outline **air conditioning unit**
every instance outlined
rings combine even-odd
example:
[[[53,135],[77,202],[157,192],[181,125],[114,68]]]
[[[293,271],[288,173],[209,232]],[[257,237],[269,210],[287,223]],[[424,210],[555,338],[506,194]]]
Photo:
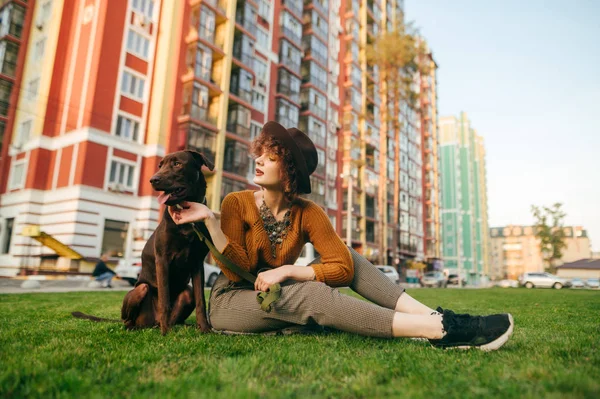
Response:
[[[147,30],[149,29],[150,21],[145,15],[141,14],[135,14],[134,19],[134,25],[135,25],[143,29]]]
[[[328,153],[329,160],[330,159],[335,160],[336,154],[336,149],[331,147],[327,149]]]

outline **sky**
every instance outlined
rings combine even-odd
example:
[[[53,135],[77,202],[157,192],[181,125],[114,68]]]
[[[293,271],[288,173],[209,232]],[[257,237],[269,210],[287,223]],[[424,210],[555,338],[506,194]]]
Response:
[[[405,0],[406,21],[412,21],[428,42],[438,66],[438,86],[439,116],[458,115],[462,111],[466,112],[474,129],[484,138],[487,155],[488,211],[490,227],[512,224],[532,225],[531,204],[551,206],[554,202],[562,202],[566,214],[565,225],[582,225],[588,232],[594,251],[600,251],[600,23],[600,1],[592,0],[557,1],[553,0]]]

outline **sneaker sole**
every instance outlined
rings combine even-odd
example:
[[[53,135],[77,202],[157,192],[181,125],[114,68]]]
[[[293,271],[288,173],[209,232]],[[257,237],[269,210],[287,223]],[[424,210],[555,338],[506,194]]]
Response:
[[[496,350],[503,346],[508,340],[512,334],[514,329],[514,321],[512,315],[508,314],[510,325],[507,331],[502,335],[495,340],[487,344],[479,346],[470,346],[468,345],[452,347],[448,347],[447,349],[460,349],[464,350],[471,349],[478,349],[487,352]]]

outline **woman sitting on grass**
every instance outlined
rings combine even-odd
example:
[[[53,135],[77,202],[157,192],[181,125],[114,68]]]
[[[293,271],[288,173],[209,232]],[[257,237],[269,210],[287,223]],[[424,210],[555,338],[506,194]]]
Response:
[[[366,336],[383,337],[412,337],[427,338],[436,347],[479,348],[483,350],[496,350],[507,341],[513,330],[512,315],[470,316],[439,308],[435,311],[412,298],[354,250],[348,248],[338,236],[324,211],[315,203],[297,196],[311,192],[310,177],[318,164],[316,148],[308,136],[296,128],[287,129],[276,122],[268,122],[251,145],[256,164],[254,183],[261,187],[261,191],[243,191],[229,194],[223,199],[220,225],[210,208],[198,203],[183,203],[183,209],[169,209],[176,224],[203,221],[208,229],[216,248],[241,268],[258,275],[254,285],[243,280],[224,265],[219,264],[222,271],[212,290],[209,307],[210,322],[215,329],[240,332],[259,333],[291,326],[316,324]],[[275,283],[282,283],[281,297],[274,303],[270,312],[263,311],[256,300],[257,291],[265,291]],[[307,267],[293,265],[306,242],[311,242],[321,256]],[[340,293],[336,287],[347,286],[373,303]]]

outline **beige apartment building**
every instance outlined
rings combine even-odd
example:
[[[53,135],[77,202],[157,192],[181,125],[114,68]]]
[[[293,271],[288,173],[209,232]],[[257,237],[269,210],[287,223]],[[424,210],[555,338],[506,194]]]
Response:
[[[491,251],[491,263],[490,278],[495,279],[516,279],[521,273],[544,271],[544,265],[540,250],[539,240],[535,235],[534,226],[525,226],[509,225],[504,227],[495,227],[490,229]],[[567,263],[586,258],[591,258],[591,246],[587,231],[580,226],[564,227],[566,238],[566,247],[563,251],[562,263]]]

